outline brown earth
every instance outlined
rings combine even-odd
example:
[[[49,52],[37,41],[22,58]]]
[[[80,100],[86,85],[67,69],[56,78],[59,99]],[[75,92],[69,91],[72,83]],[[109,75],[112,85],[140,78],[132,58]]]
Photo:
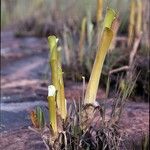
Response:
[[[125,146],[129,148],[126,149],[131,149],[131,145],[132,145],[134,141],[136,144],[139,143],[139,146],[142,139],[145,135],[149,135],[149,114],[148,105],[147,105],[143,103],[140,104],[134,103],[129,102],[126,106],[123,113],[121,120],[119,124],[120,127],[122,132],[126,133],[125,137],[123,137],[123,140],[125,140]],[[34,150],[46,149],[43,143],[42,144],[42,139],[38,135],[26,128],[19,128],[21,129],[6,131],[1,133],[0,148],[0,149],[11,150],[18,148],[16,149],[20,150],[25,150],[29,149]]]

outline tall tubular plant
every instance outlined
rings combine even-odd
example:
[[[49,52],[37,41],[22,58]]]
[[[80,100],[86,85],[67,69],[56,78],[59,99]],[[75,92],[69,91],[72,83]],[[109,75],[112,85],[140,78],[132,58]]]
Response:
[[[63,75],[61,61],[61,49],[59,46],[57,50],[58,50],[58,78],[59,84],[60,98],[61,101],[60,102],[61,108],[60,106],[61,115],[62,119],[66,119],[67,113],[67,105],[66,107],[67,103],[66,105],[65,93],[64,88]]]
[[[64,118],[65,120],[67,112],[66,107],[66,103],[64,91],[63,74],[61,67],[60,50],[57,46],[58,39],[54,36],[49,36],[48,38],[50,50],[50,58],[51,74],[51,81],[52,85],[54,85],[56,89],[56,103],[58,111],[58,112],[63,120]]]
[[[131,46],[131,44],[133,41],[134,33],[135,19],[135,0],[131,0],[130,5],[130,14],[129,23],[128,36],[128,46]]]
[[[56,99],[56,90],[55,86],[51,85],[49,86],[48,87],[48,100],[49,114],[49,118],[50,124],[52,128],[54,135],[56,135],[58,131],[57,126],[57,113],[56,102],[55,97]]]
[[[103,0],[97,0],[97,7],[96,20],[98,24],[102,19],[103,5]]]
[[[54,36],[49,36],[48,38],[50,50],[50,60],[49,64],[50,62],[51,72],[51,81],[52,85],[54,85],[56,89],[57,93],[56,99],[57,103],[57,106],[60,111],[60,95],[58,89],[59,89],[58,74],[58,60],[57,45],[58,39]]]
[[[138,9],[137,14],[137,18],[136,31],[136,32],[137,37],[140,33],[142,29],[142,1],[141,0],[137,0],[137,11]]]
[[[116,17],[116,12],[112,9],[108,8],[107,11],[104,22],[104,25],[102,33],[101,41],[99,43],[99,47],[96,56],[95,60],[91,74],[89,82],[86,90],[84,104],[88,104],[89,103],[93,104],[95,102],[100,78],[102,70],[103,65],[107,51],[110,45],[111,41],[113,37],[113,22]]]
[[[131,46],[135,37],[137,37],[141,34],[142,28],[142,1],[140,0],[132,0],[130,6],[130,17],[129,24],[128,39],[128,46]]]

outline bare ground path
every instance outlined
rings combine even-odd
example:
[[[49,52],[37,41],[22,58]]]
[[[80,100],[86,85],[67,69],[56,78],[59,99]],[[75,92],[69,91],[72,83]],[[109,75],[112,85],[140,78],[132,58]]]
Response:
[[[1,37],[1,57],[2,61],[1,66],[1,120],[0,130],[1,134],[0,143],[0,149],[9,150],[17,149],[18,150],[39,150],[45,149],[40,138],[26,128],[31,124],[28,116],[29,112],[36,106],[39,105],[43,107],[48,104],[46,103],[47,91],[47,87],[50,74],[48,74],[48,49],[47,40],[42,38],[29,37],[23,38],[15,38],[12,32],[2,32]],[[128,103],[125,107],[121,121],[120,125],[122,129],[127,132],[129,139],[139,140],[144,134],[149,134],[149,104],[143,103],[128,102]],[[76,83],[66,82],[66,96],[68,100],[73,99],[78,99],[81,94],[82,88],[81,84]],[[98,99],[106,97],[103,91],[99,90],[98,95]],[[107,105],[110,105],[109,100]]]

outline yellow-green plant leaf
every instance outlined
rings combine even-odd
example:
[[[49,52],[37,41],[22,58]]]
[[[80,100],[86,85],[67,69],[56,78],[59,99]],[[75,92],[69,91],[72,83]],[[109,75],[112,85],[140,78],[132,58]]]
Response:
[[[94,63],[91,74],[89,82],[87,86],[84,103],[86,104],[91,103],[93,104],[95,102],[100,78],[104,61],[109,47],[111,43],[113,36],[113,22],[116,17],[116,13],[113,9],[109,8],[108,7],[104,22],[104,29],[102,35],[100,43],[99,41],[99,46]]]
[[[50,59],[51,75],[51,84],[54,85],[57,91],[56,101],[57,103],[58,110],[60,111],[61,104],[60,100],[61,102],[60,98],[59,87],[58,72],[58,56],[57,45],[58,39],[54,36],[49,36],[48,38],[50,50]]]
[[[48,42],[50,50],[50,54],[55,47],[56,49],[56,47],[58,40],[55,36],[49,36],[48,38]]]
[[[85,95],[85,99],[84,103],[86,104],[87,103],[94,103],[95,99],[96,101],[96,96],[98,88],[100,77],[102,69],[106,54],[111,42],[113,35],[113,31],[111,29],[107,28],[105,28],[103,32],[99,48],[97,52],[95,60],[92,71],[89,82],[87,86],[87,89]]]
[[[58,39],[54,36],[50,36],[49,35],[48,40],[50,51],[50,61],[55,60],[57,60],[57,45]]]
[[[57,134],[58,129],[57,128],[57,117],[56,102],[55,98],[56,96],[56,88],[52,85],[51,84],[48,88],[48,99],[49,113],[49,118],[50,124],[53,130],[54,134]]]
[[[65,96],[64,85],[63,78],[63,74],[61,66],[61,50],[62,49],[58,48],[58,74],[59,88],[60,103],[61,108],[60,106],[60,114],[62,118],[62,119],[66,119],[67,112],[66,103]]]
[[[104,22],[104,29],[106,27],[110,29],[112,25],[112,23],[116,17],[117,14],[116,13],[113,9],[109,8],[108,7],[107,11]]]

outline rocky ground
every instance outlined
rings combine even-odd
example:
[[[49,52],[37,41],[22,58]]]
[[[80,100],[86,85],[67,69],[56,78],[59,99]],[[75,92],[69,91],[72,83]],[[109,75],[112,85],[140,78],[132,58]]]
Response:
[[[48,50],[47,39],[43,38],[28,37],[24,38],[15,38],[12,32],[7,31],[1,33],[1,93],[1,120],[0,130],[1,134],[0,143],[0,149],[5,150],[11,150],[15,149],[20,150],[36,150],[40,149],[41,150],[45,148],[40,138],[31,131],[28,130],[28,126],[32,124],[31,123],[28,114],[35,106],[39,105],[44,108],[47,104],[46,100],[47,94],[47,86],[49,83],[49,75],[50,77],[48,62]],[[128,102],[125,107],[120,124],[120,126],[127,134],[129,140],[140,141],[143,135],[149,134],[149,104],[147,103]],[[81,84],[67,81],[65,83],[66,98],[70,104],[71,100],[75,100],[80,98],[82,94],[82,88]],[[103,90],[99,90],[98,95],[98,99],[102,99],[106,97]]]

